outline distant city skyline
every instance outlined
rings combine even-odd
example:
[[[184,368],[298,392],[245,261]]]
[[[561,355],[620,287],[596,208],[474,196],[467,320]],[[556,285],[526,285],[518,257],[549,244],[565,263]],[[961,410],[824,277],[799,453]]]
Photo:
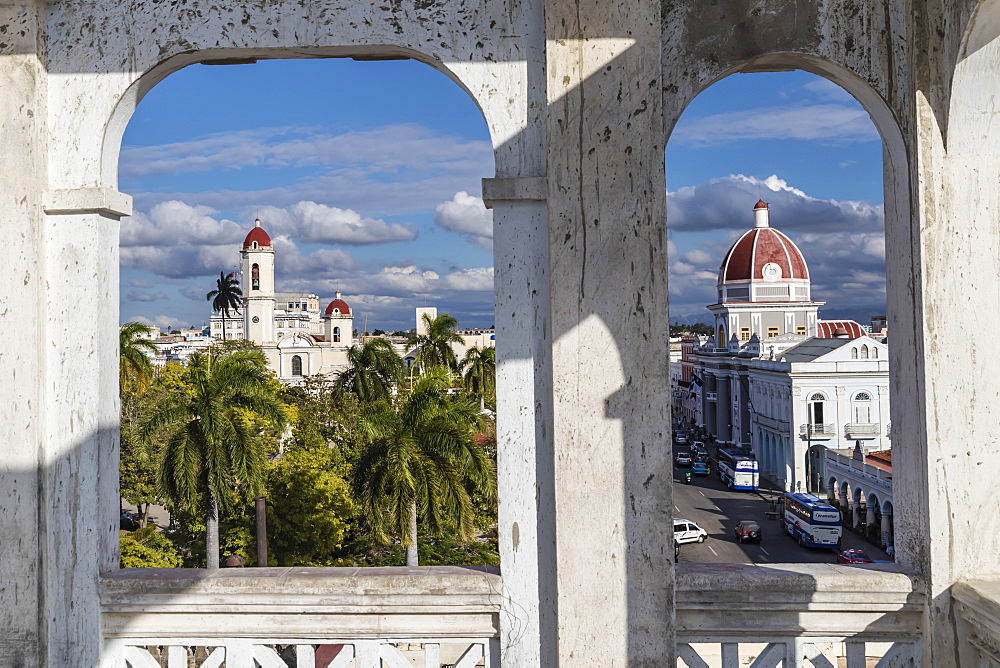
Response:
[[[339,289],[358,315],[356,326],[388,330],[412,328],[415,306],[434,306],[457,317],[464,328],[493,325],[492,218],[480,200],[480,180],[495,173],[487,127],[471,99],[443,74],[417,62],[355,62],[341,59],[276,61],[230,67],[192,66],[171,75],[145,97],[125,132],[120,163],[120,189],[135,196],[135,215],[122,221],[121,319],[140,319],[166,328],[207,323],[211,308],[204,298],[219,272],[236,269],[239,244],[257,216],[275,241],[278,289],[314,292],[326,301]],[[829,301],[821,316],[860,319],[885,312],[881,144],[868,115],[843,90],[813,75],[795,72],[731,76],[696,98],[673,131],[666,153],[671,322],[706,321],[722,252],[752,223],[751,207],[759,196],[771,203],[774,224],[799,244],[812,270],[815,298]]]

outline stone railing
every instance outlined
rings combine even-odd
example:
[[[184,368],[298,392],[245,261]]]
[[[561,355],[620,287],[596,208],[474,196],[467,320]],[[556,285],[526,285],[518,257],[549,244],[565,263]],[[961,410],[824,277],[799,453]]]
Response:
[[[921,620],[926,598],[915,586],[915,580],[891,564],[861,567],[830,564],[680,564],[677,568],[676,615],[678,667],[703,668],[710,666],[843,666],[857,668],[874,665],[919,666],[922,651]]]
[[[960,665],[984,668],[1000,668],[1000,582],[958,582],[952,588],[952,597],[956,601],[955,610],[958,621],[958,635],[963,641],[959,651]]]
[[[875,438],[879,436],[881,431],[880,423],[846,423],[844,427],[845,438],[851,439],[854,438]]]
[[[121,570],[101,580],[101,601],[105,643],[102,666],[120,668],[254,667],[269,668],[327,666],[331,668],[408,668],[419,667],[495,668],[499,667],[499,611],[502,594],[500,577],[495,569],[437,567],[429,568],[310,568],[226,569],[212,573],[190,569]]]
[[[832,423],[818,424],[813,424],[809,423],[800,425],[800,436],[804,437],[819,438],[830,438],[836,435],[835,427]]]

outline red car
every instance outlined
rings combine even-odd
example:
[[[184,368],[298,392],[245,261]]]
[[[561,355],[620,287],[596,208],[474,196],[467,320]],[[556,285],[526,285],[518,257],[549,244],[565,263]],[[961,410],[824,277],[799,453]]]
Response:
[[[837,552],[837,564],[849,564],[874,563],[864,551],[857,549],[846,549]]]
[[[736,539],[740,542],[753,542],[760,543],[762,538],[761,533],[761,529],[758,523],[754,521],[741,521],[736,526],[734,530]]]

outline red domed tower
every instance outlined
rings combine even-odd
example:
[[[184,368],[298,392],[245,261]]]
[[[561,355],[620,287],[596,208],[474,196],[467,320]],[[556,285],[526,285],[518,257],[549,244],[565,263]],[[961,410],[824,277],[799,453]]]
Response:
[[[350,306],[341,297],[341,291],[336,291],[334,300],[330,302],[323,314],[325,340],[335,346],[350,347],[353,343],[353,317]]]
[[[276,339],[275,318],[274,251],[270,237],[261,226],[261,221],[257,219],[254,226],[245,237],[241,250],[242,279],[244,304],[244,331],[247,339],[258,344],[273,343]]]
[[[770,225],[768,204],[760,199],[754,207],[754,227],[745,232],[731,247],[720,266],[718,281],[718,303],[708,307],[715,316],[716,347],[740,349],[754,338],[762,340],[785,334],[816,336],[817,311],[822,302],[811,301],[809,271],[803,255],[792,240]]]

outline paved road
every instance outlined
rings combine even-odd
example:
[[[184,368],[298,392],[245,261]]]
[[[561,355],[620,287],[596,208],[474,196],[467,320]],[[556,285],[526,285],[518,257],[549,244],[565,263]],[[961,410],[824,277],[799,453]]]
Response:
[[[689,468],[674,468],[674,516],[693,521],[708,532],[709,538],[703,543],[689,543],[681,546],[680,561],[696,563],[801,563],[805,562],[834,563],[836,559],[834,552],[828,549],[800,548],[794,540],[783,533],[777,520],[765,516],[770,504],[754,492],[729,491],[720,480],[713,462],[712,471],[709,477],[693,476],[691,485],[684,484],[684,474]],[[761,544],[739,543],[734,539],[733,528],[740,520],[756,520],[761,526],[763,535]],[[843,547],[863,549],[872,559],[887,559],[885,553],[852,533],[844,531]]]

